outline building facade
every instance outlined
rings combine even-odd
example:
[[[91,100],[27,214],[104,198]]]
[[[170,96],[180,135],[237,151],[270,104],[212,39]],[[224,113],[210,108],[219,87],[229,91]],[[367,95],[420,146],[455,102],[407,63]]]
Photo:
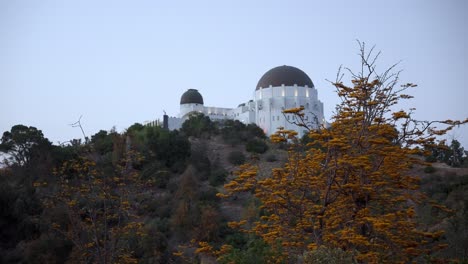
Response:
[[[235,108],[229,108],[205,106],[202,95],[196,89],[189,89],[182,96],[180,102],[180,112],[178,117],[164,117],[167,128],[172,130],[181,128],[184,121],[194,112],[202,113],[214,120],[225,120],[227,119],[238,120],[246,124],[254,123],[264,130],[266,135],[271,135],[280,127],[297,131],[300,137],[305,134],[305,129],[294,123],[300,121],[291,114],[283,114],[283,110],[293,108],[300,107],[304,107],[304,114],[302,122],[306,123],[311,127],[316,127],[325,123],[323,111],[323,103],[319,100],[317,91],[312,81],[306,73],[299,69],[294,67],[285,65],[273,68],[265,73],[260,79],[253,94],[253,99],[239,105]]]

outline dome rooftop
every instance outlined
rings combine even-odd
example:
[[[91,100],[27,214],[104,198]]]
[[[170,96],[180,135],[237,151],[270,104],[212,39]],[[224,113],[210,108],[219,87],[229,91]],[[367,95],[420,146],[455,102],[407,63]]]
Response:
[[[181,97],[180,103],[181,105],[184,104],[204,104],[202,95],[195,89],[188,89]]]
[[[298,85],[299,86],[307,86],[311,88],[315,86],[312,81],[306,73],[299,69],[295,67],[289,66],[283,65],[285,66],[280,66],[273,68],[265,73],[261,78],[256,86],[256,90],[263,88],[268,88],[270,85],[274,87],[283,85],[288,86]]]

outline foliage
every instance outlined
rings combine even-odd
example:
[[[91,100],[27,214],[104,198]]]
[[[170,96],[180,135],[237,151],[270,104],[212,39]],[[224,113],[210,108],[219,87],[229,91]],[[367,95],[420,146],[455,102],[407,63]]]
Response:
[[[209,138],[209,136],[217,132],[217,128],[214,122],[207,116],[201,113],[192,113],[186,121],[182,124],[182,128],[180,129],[181,133],[185,134],[187,136],[193,136],[199,138],[204,137]]]
[[[101,166],[91,159],[82,156],[77,159],[65,162],[56,173],[60,180],[60,189],[58,193],[44,199],[45,205],[50,208],[64,207],[69,221],[65,223],[52,222],[52,228],[57,232],[72,242],[74,246],[70,257],[76,261],[85,262],[108,263],[118,262],[123,263],[135,263],[129,245],[125,242],[132,234],[143,235],[141,231],[142,225],[136,221],[136,217],[132,212],[130,195],[138,182],[139,176],[127,166],[140,158],[134,153],[127,152],[118,170],[109,175]]]
[[[275,154],[271,153],[267,155],[265,159],[267,162],[274,162],[278,160],[277,156]]]
[[[212,171],[208,180],[210,185],[215,187],[220,185],[224,184],[225,180],[227,176],[227,172],[225,170],[221,169],[217,170],[214,170]]]
[[[155,161],[161,162],[161,164],[175,172],[183,172],[186,165],[186,161],[190,155],[190,143],[186,137],[182,135],[177,131],[168,131],[160,127],[154,126],[146,126],[137,131],[138,126],[133,125],[137,128],[130,129],[128,130],[127,134],[131,139],[133,148],[141,153],[145,158],[142,164],[144,166]]]
[[[240,165],[244,163],[245,163],[246,159],[245,155],[240,151],[233,151],[228,154],[228,160],[231,164],[236,165]]]
[[[464,148],[462,147],[461,146],[460,142],[456,140],[452,140],[450,146],[447,156],[447,164],[453,167],[459,167],[463,164],[464,158],[463,160],[464,152]]]
[[[193,230],[197,223],[196,221],[199,214],[197,203],[199,196],[199,183],[196,177],[196,169],[192,166],[188,166],[185,172],[180,176],[179,185],[174,197],[173,213],[171,217],[171,226],[173,231],[183,238],[191,236],[190,231]]]
[[[427,166],[424,168],[424,172],[427,173],[433,173],[437,170],[432,166]]]
[[[246,145],[246,151],[254,153],[262,154],[266,152],[268,149],[268,145],[262,140],[256,139],[252,139],[248,141]]]
[[[262,239],[256,238],[252,238],[245,241],[244,247],[238,248],[232,247],[229,251],[218,258],[218,263],[243,263],[247,264],[268,263],[277,263],[276,254],[269,245],[265,243]]]
[[[443,162],[453,167],[459,167],[463,165],[464,161],[464,149],[461,145],[459,141],[455,140],[452,140],[450,146],[446,145],[444,140],[440,142],[436,145],[430,145],[426,147],[426,152],[430,154],[426,157],[426,161],[431,162],[437,162],[435,161]]]
[[[311,251],[304,254],[304,264],[335,264],[350,263],[354,263],[352,254],[341,249],[337,248],[327,248],[322,246]]]
[[[91,137],[91,144],[92,142],[94,148],[99,154],[103,155],[113,150],[113,141],[112,136],[116,136],[115,132],[110,133],[110,135],[107,131],[103,130],[100,130],[100,131]]]
[[[218,186],[224,183],[227,176],[227,171],[219,165],[219,160],[215,160],[214,165],[213,163],[212,169],[210,175],[208,179],[211,186]]]
[[[207,150],[205,145],[194,145],[192,148],[191,155],[189,159],[189,163],[195,168],[197,172],[196,174],[199,179],[203,181],[208,179],[211,173],[211,163],[207,155]]]
[[[171,174],[170,173],[167,169],[158,162],[152,162],[143,167],[141,172],[141,176],[140,176],[142,180],[151,182],[156,186],[160,188],[166,188],[167,185],[170,179]]]
[[[44,138],[42,131],[32,126],[28,127],[23,125],[14,125],[10,131],[5,131],[1,139],[0,152],[6,153],[10,157],[6,161],[8,166],[9,162],[10,163],[22,166],[26,165],[33,157],[35,151],[39,145],[50,145],[50,142]]]
[[[445,232],[441,239],[444,242],[450,245],[437,253],[437,256],[447,259],[451,259],[456,262],[468,261],[468,175],[461,176],[449,174],[443,175],[437,174],[433,174],[422,179],[421,190],[429,197],[424,202],[417,207],[419,222],[424,225],[442,227]],[[440,207],[441,204],[446,207]]]
[[[226,120],[221,123],[220,133],[225,143],[233,146],[238,145],[244,142],[258,138],[259,139],[265,139],[266,137],[262,129],[254,124],[250,124],[246,125],[238,120]]]
[[[441,135],[456,125],[466,122],[448,120],[437,122],[446,126],[440,130],[434,127],[435,122],[419,122],[411,118],[413,110],[390,112],[400,99],[412,98],[401,92],[416,85],[410,84],[397,88],[398,74],[392,74],[392,67],[379,75],[375,70],[375,58],[365,52],[364,45],[361,44],[361,71],[356,74],[351,71],[352,86],[343,85],[341,73],[334,83],[342,103],[338,105],[330,129],[311,130],[308,135],[313,141],[314,146],[303,152],[296,152],[294,147],[290,149],[288,161],[283,168],[273,170],[270,178],[257,178],[257,167],[253,165],[243,165],[234,180],[225,185],[226,197],[240,192],[251,191],[261,202],[265,215],[251,225],[244,220],[229,225],[259,235],[272,247],[281,246],[284,257],[290,259],[307,250],[314,250],[322,246],[341,249],[352,255],[355,260],[362,262],[409,262],[438,248],[437,244],[433,247],[428,244],[440,237],[441,232],[418,230],[413,205],[421,200],[422,196],[418,192],[418,178],[411,174],[410,169],[413,164],[420,162],[414,155],[418,153],[416,146],[424,147],[435,142],[435,135]],[[277,142],[297,142],[295,131],[280,130],[270,138]],[[286,109],[284,113],[301,116],[303,108]]]

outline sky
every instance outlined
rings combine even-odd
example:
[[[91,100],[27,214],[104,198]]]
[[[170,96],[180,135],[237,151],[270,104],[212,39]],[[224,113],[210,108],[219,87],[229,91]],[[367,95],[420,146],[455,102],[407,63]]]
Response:
[[[82,137],[81,130],[70,125],[79,119],[87,136],[114,128],[121,132],[134,123],[161,119],[164,110],[171,116],[177,116],[181,94],[190,88],[200,90],[206,106],[233,107],[252,99],[257,82],[265,72],[276,66],[287,65],[298,67],[308,74],[313,81],[323,103],[326,119],[330,119],[339,100],[328,80],[334,80],[340,64],[355,69],[359,64],[357,39],[382,52],[376,70],[383,70],[397,62],[402,84],[410,82],[419,86],[410,92],[415,98],[400,108],[416,107],[415,117],[422,120],[461,119],[468,117],[468,50],[468,1],[461,0],[327,1],[262,1],[202,1],[152,1],[82,0],[72,1],[0,0],[0,132],[9,131],[13,125],[20,124],[38,127],[53,144]],[[468,149],[468,127],[463,127],[449,133],[448,138],[458,140]]]

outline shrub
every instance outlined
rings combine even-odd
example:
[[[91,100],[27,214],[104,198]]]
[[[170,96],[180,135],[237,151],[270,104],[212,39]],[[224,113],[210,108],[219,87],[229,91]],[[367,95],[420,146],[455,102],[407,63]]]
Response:
[[[231,151],[228,156],[228,160],[231,164],[236,165],[240,165],[244,163],[245,163],[246,159],[245,155],[240,151]]]
[[[141,173],[141,176],[142,180],[150,181],[150,182],[154,183],[154,185],[160,188],[166,188],[170,178],[170,172],[157,162],[154,162],[149,164],[144,167]]]
[[[197,172],[196,175],[199,179],[199,180],[204,181],[208,179],[211,173],[211,163],[207,155],[206,150],[207,149],[197,149],[193,151],[189,161],[193,165]]]
[[[268,149],[268,147],[266,143],[262,140],[256,139],[251,139],[253,140],[249,140],[249,141],[246,145],[246,151],[256,153],[261,154],[265,153]]]
[[[274,162],[278,160],[275,154],[268,154],[266,157],[266,161],[269,162]]]
[[[210,185],[215,187],[220,185],[224,183],[227,175],[227,173],[224,169],[220,168],[219,169],[213,170],[212,171],[210,175],[208,180],[209,180]]]
[[[351,254],[342,250],[338,248],[332,248],[320,247],[312,251],[304,254],[304,264],[321,263],[331,264],[352,263],[357,263],[353,259]]]
[[[240,248],[234,248],[226,254],[222,256],[218,259],[219,263],[243,263],[247,264],[266,263],[275,263],[275,260],[278,260],[279,256],[277,252],[276,252],[266,243],[262,239],[258,238],[244,238],[245,246]]]
[[[427,166],[426,168],[425,166],[424,172],[427,173],[433,173],[437,170],[432,166]]]

